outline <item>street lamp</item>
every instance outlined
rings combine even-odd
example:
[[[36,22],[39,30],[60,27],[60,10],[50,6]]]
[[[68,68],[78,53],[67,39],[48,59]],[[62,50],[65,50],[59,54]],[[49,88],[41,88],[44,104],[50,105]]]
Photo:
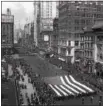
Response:
[[[89,74],[91,71],[91,66],[90,68],[91,64],[89,60],[88,66],[89,64]]]

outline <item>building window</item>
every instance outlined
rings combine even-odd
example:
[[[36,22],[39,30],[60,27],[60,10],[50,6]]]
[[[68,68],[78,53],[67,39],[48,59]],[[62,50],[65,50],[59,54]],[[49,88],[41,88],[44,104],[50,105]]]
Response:
[[[91,53],[91,58],[92,56],[92,51]]]
[[[69,48],[68,52],[69,56],[71,52]]]
[[[79,20],[75,20],[75,24],[78,25],[79,25]]]
[[[75,41],[75,46],[79,46],[79,41]]]
[[[68,41],[68,45],[71,46],[71,41]]]

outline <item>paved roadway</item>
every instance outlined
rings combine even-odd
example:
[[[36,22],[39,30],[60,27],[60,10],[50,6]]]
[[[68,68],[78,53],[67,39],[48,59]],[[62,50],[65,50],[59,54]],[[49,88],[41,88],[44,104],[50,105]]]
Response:
[[[13,105],[14,106],[14,105],[18,106],[17,96],[15,84],[15,80],[12,78],[11,77],[9,84],[9,88],[10,88],[8,92],[9,92],[9,98],[8,96],[9,100],[9,104],[12,106]],[[10,78],[13,74],[12,66],[9,64],[8,65],[8,75]],[[11,82],[11,86],[10,84]]]
[[[50,64],[49,63],[38,56],[23,56],[24,58],[27,62],[28,63],[30,64],[34,72],[38,73],[38,75],[39,73],[41,77],[45,77],[52,76],[60,75],[67,74],[67,72],[62,70],[61,70],[55,66]]]
[[[23,56],[23,57],[31,66],[33,71],[40,74],[42,76],[40,77],[54,76],[58,75],[67,74],[67,72],[56,68],[56,67],[50,64],[49,63],[38,56]],[[56,104],[61,105],[59,104],[64,105],[73,106],[71,105],[76,106],[84,106],[80,104],[82,103],[81,98],[77,98],[79,99],[73,99],[61,101],[57,101]],[[94,102],[93,100],[94,103],[91,105],[90,98],[91,97],[85,97],[85,101],[84,102],[86,106],[88,106],[86,105],[90,106],[96,105],[94,106],[99,106],[98,103],[99,97],[97,94],[94,98]],[[103,102],[102,100],[102,105],[100,106],[103,106]]]

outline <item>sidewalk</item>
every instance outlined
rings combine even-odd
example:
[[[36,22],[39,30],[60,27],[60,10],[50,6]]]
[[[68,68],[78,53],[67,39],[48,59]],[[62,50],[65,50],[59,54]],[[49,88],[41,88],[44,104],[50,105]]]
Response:
[[[28,105],[27,98],[26,98],[26,93],[28,94],[29,99],[31,100],[31,94],[33,94],[36,93],[36,88],[33,87],[33,85],[31,83],[28,82],[28,79],[30,79],[26,73],[25,75],[23,74],[22,69],[19,67],[17,69],[20,72],[20,75],[23,75],[24,78],[24,83],[21,78],[20,78],[19,84],[22,84],[27,86],[27,89],[21,89],[21,92],[23,96],[24,103],[25,105]],[[31,101],[30,102],[31,102]]]
[[[12,67],[9,63],[8,66],[8,75],[9,77],[13,75],[13,72]]]

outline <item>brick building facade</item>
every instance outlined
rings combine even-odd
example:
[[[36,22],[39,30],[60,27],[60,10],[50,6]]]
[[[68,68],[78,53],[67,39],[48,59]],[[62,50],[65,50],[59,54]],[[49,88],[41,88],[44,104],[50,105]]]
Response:
[[[59,43],[58,48],[58,53],[62,55],[63,59],[64,57],[67,62],[69,58],[70,60],[73,64],[76,59],[76,53],[80,52],[78,50],[80,47],[80,33],[84,32],[83,31],[82,29],[85,27],[87,27],[93,25],[95,20],[98,19],[99,19],[103,18],[103,11],[102,13],[103,9],[103,2],[96,2],[92,1],[94,2],[86,1],[88,2],[81,1],[83,2],[75,1],[67,1],[69,2],[64,1],[60,1],[59,4],[59,36],[58,45]]]

